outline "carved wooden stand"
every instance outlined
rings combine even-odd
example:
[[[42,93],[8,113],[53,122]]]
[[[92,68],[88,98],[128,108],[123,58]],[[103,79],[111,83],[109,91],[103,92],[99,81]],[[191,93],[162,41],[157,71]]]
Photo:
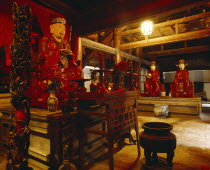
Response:
[[[28,150],[30,142],[30,132],[29,128],[30,116],[30,106],[28,97],[24,95],[25,90],[29,87],[30,81],[30,76],[29,74],[31,57],[30,54],[30,46],[31,24],[31,19],[30,10],[28,6],[23,6],[19,7],[15,2],[13,5],[13,16],[12,16],[14,24],[14,28],[13,33],[14,37],[12,46],[11,47],[12,53],[11,76],[11,90],[12,94],[11,103],[16,110],[15,113],[16,127],[12,127],[12,114],[10,121],[10,128],[8,146],[9,152],[8,150],[8,155],[6,167],[8,170],[17,169],[28,169]]]
[[[49,160],[50,169],[57,169],[59,168],[60,170],[64,169],[68,169],[68,168],[72,162],[72,152],[73,128],[75,120],[75,117],[77,112],[70,112],[66,113],[59,113],[48,116],[49,124],[49,136],[53,136],[50,141],[50,145],[53,146],[50,151]]]

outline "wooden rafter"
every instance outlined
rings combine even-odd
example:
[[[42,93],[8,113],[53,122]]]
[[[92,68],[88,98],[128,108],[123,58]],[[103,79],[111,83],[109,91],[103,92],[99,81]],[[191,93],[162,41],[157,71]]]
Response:
[[[210,46],[208,45],[202,45],[204,46],[189,47],[174,49],[171,50],[157,51],[145,53],[142,53],[140,57],[146,57],[144,58],[159,56],[165,56],[176,55],[181,54],[192,53],[197,52],[208,51],[210,50]]]
[[[140,61],[140,62],[145,64],[147,65],[151,64],[149,62],[143,59],[132,55],[124,52],[122,51],[117,50],[117,49],[103,44],[96,42],[93,41],[85,38],[82,38],[82,45],[84,45],[86,47],[97,50],[97,51],[101,51],[111,54],[115,54],[120,53],[120,56],[125,58],[128,59],[138,62]]]
[[[206,12],[206,13],[199,14],[188,17],[183,18],[174,20],[161,23],[157,24],[154,25],[154,29],[164,27],[173,25],[177,24],[184,23],[194,20],[205,18],[210,16],[210,12]],[[122,32],[122,35],[125,35],[135,33],[140,32],[140,29],[136,28],[138,29],[134,29]]]
[[[102,40],[101,41],[99,40],[101,44],[107,45],[108,44],[112,41],[114,35],[113,34],[113,30],[110,31],[105,33],[105,34]],[[98,50],[94,50],[96,51],[91,52],[84,61],[84,65],[86,65],[86,63],[97,55],[99,51]],[[125,26],[118,28],[118,31],[120,35],[121,33],[126,27],[127,26]]]
[[[101,43],[106,45],[112,40],[113,36],[113,31],[110,31],[106,33]],[[93,58],[95,58],[95,57],[98,53],[100,51],[97,50],[92,51],[88,56],[87,56],[83,62],[84,64],[83,63],[84,67],[87,63],[89,61]]]
[[[120,45],[120,49],[126,49],[142,47],[155,45],[160,44],[174,42],[182,41],[187,40],[199,38],[206,37],[210,35],[210,28],[209,28],[207,29],[206,29],[194,31],[189,32],[185,33],[171,35],[162,37],[156,38],[140,41],[133,42],[129,43],[123,44]]]

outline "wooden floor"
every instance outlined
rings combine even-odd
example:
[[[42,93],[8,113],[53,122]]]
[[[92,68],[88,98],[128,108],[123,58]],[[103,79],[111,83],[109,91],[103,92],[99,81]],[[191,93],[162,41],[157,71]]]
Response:
[[[146,122],[151,122],[153,121],[170,123],[174,127],[172,131],[177,137],[177,147],[175,151],[175,156],[173,160],[174,165],[173,170],[201,170],[201,167],[210,166],[210,122],[201,121],[200,117],[196,115],[169,114],[169,117],[164,119],[154,117],[152,113],[148,113],[138,112],[138,116],[139,128],[140,132],[144,130],[141,127],[141,125]],[[119,152],[114,156],[115,170],[138,170],[142,169],[142,162],[144,159],[143,149],[141,147],[141,157],[136,160],[137,154],[137,150],[135,145],[128,145]],[[108,169],[108,160],[105,158],[101,158],[103,159],[97,161],[89,170],[104,170]],[[5,169],[5,153],[1,149],[0,154],[0,169]],[[35,170],[39,170],[46,169],[46,167],[41,168],[34,165],[30,164]],[[167,156],[164,154],[158,154],[159,156],[163,157]],[[205,114],[209,117],[208,113]]]

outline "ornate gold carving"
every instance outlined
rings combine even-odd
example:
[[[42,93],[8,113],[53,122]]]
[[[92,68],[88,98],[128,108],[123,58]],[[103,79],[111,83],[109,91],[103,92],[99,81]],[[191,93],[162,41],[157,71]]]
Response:
[[[55,18],[52,20],[52,24],[59,23],[66,25],[66,20],[63,18],[61,18],[57,17],[59,18]]]

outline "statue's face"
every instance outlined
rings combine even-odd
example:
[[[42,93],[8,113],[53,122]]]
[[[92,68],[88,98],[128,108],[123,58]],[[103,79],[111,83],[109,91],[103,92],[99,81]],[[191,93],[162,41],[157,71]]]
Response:
[[[50,30],[53,36],[58,39],[63,39],[65,35],[65,30],[66,28],[64,24],[60,23],[55,23],[50,25]]]
[[[185,65],[183,64],[179,64],[179,67],[182,71],[185,67]]]
[[[151,70],[154,71],[156,68],[156,66],[151,66]]]
[[[61,56],[60,61],[64,68],[67,68],[68,66],[68,58],[66,57],[62,57]]]

